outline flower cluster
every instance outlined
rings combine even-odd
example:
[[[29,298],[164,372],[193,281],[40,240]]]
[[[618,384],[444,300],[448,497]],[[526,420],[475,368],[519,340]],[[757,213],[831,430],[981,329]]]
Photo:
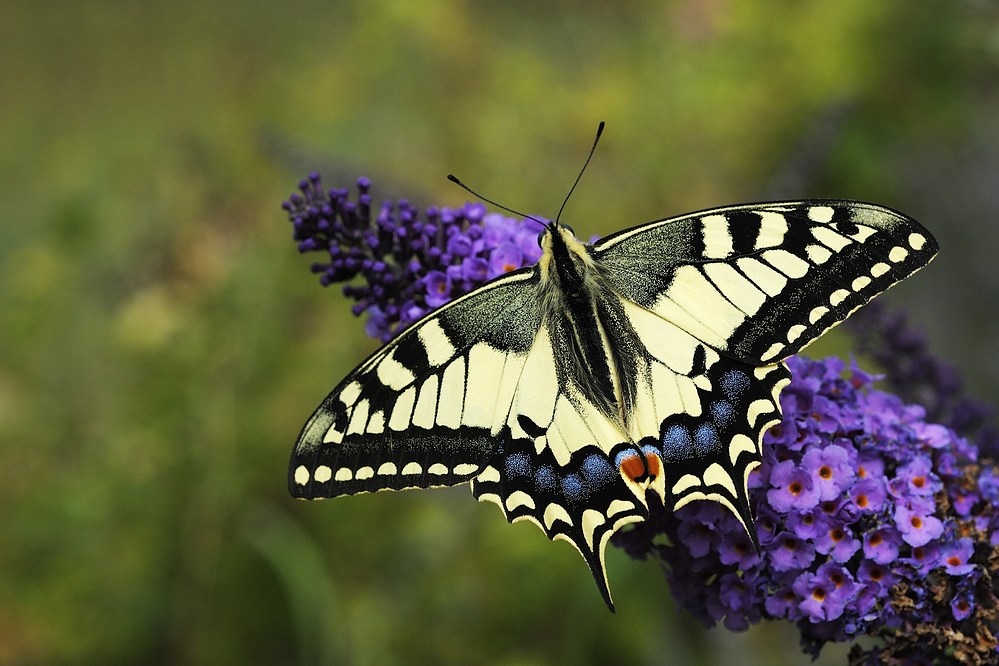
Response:
[[[996,598],[990,573],[995,543],[999,542],[999,474],[991,466],[981,472],[975,448],[949,428],[925,422],[923,408],[905,404],[893,395],[870,389],[874,378],[853,367],[849,378],[843,378],[844,363],[835,357],[818,362],[796,357],[788,360],[793,379],[782,395],[783,421],[764,438],[764,461],[749,478],[761,551],[757,553],[734,515],[715,502],[692,503],[672,514],[662,513],[640,530],[620,535],[615,541],[635,556],[658,555],[664,563],[672,590],[683,605],[709,627],[719,622],[736,631],[764,619],[785,619],[799,625],[804,649],[815,656],[826,641],[849,641],[863,634],[891,637],[884,647],[867,652],[855,650],[854,663],[907,663],[920,654],[959,655],[964,663],[992,663],[995,659]],[[667,546],[653,538],[668,535]]]
[[[334,283],[349,283],[360,275],[364,284],[344,284],[342,293],[356,301],[352,311],[358,316],[367,312],[366,333],[385,342],[430,311],[500,274],[535,263],[541,254],[536,240],[543,227],[534,220],[520,221],[497,214],[488,214],[484,205],[472,202],[459,209],[429,207],[423,212],[405,200],[383,202],[379,209],[373,209],[370,180],[361,177],[357,182],[358,198],[351,202],[347,188],[324,190],[319,174],[314,173],[299,183],[299,191],[282,204],[293,225],[293,236],[300,252],[322,252],[325,260],[311,265],[324,287]]]
[[[999,435],[994,426],[995,409],[965,394],[962,378],[956,369],[930,353],[925,333],[910,326],[904,313],[888,311],[876,300],[855,314],[846,322],[856,335],[858,352],[873,359],[885,372],[887,382],[901,397],[924,407],[930,420],[947,425],[974,442],[981,453],[994,457],[999,456]]]

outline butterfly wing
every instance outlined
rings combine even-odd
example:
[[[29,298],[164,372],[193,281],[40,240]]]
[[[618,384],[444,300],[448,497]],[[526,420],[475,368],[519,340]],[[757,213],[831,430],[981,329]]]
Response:
[[[472,493],[481,501],[495,502],[509,522],[528,521],[538,526],[549,539],[567,541],[579,551],[589,567],[608,606],[613,609],[604,563],[604,554],[608,538],[624,525],[648,518],[648,509],[643,498],[636,497],[623,480],[614,461],[617,453],[632,447],[626,433],[598,409],[567,377],[566,359],[570,357],[560,331],[550,329],[548,324],[542,323],[530,352],[515,394],[510,419],[489,463],[472,482]]]
[[[291,457],[288,482],[291,495],[305,500],[389,489],[420,488],[453,485],[472,479],[491,457],[509,414],[515,390],[538,327],[537,269],[513,271],[434,311],[371,355],[330,393],[303,428]]]
[[[914,220],[882,206],[848,201],[814,200],[724,207],[672,218],[616,233],[597,242],[590,251],[614,291],[622,300],[632,326],[647,353],[645,363],[654,369],[638,391],[636,441],[652,432],[659,435],[653,449],[660,453],[666,470],[666,507],[674,509],[694,499],[713,499],[731,508],[753,536],[747,489],[748,474],[761,461],[761,441],[765,430],[780,419],[779,396],[790,375],[779,361],[798,351],[882,291],[926,265],[938,251],[934,238]]]
[[[598,241],[592,253],[605,268],[616,289],[638,304],[671,321],[720,352],[754,365],[774,363],[795,353],[878,294],[926,265],[938,251],[936,241],[918,222],[890,208],[861,202],[833,200],[813,200],[732,206],[689,214],[619,232]]]

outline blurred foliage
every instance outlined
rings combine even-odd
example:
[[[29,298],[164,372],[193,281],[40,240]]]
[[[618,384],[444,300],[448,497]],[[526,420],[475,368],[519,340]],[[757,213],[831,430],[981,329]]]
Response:
[[[802,166],[801,190],[773,194],[869,198],[904,209],[913,185],[902,162],[915,150],[952,152],[972,139],[994,106],[999,58],[999,10],[987,0],[772,2],[737,0],[586,2],[346,0],[239,4],[219,2],[132,3],[108,1],[89,3],[3,3],[0,15],[0,484],[0,662],[427,663],[753,663],[803,663],[790,627],[762,627],[741,635],[702,630],[674,607],[656,564],[631,562],[612,548],[608,565],[619,613],[608,615],[579,556],[564,544],[550,545],[533,527],[507,526],[495,508],[474,503],[466,489],[379,495],[308,505],[291,501],[284,486],[288,453],[299,428],[326,391],[372,348],[339,293],[321,290],[294,249],[279,205],[310,168],[347,185],[362,173],[375,179],[375,196],[406,196],[422,204],[461,204],[465,195],[443,180],[449,170],[507,205],[552,215],[581,163],[598,119],[609,121],[605,139],[565,216],[584,237],[696,208],[758,198],[797,150],[812,120],[838,104],[851,109],[817,156]],[[899,302],[932,307],[919,293],[930,277],[900,287]]]

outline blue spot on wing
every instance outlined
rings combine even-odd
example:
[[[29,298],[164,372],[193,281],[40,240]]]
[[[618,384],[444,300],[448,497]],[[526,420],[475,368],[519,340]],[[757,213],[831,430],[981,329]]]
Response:
[[[751,381],[749,376],[744,371],[732,369],[725,372],[720,379],[719,383],[722,394],[731,402],[738,402],[743,393],[750,387]]]
[[[532,472],[532,468],[530,459],[526,453],[515,453],[508,456],[505,462],[505,472],[508,477],[521,477],[530,476]]]
[[[664,459],[671,462],[679,462],[690,457],[693,450],[693,444],[691,434],[689,430],[686,426],[678,424],[673,424],[664,431],[662,438]]]
[[[721,430],[727,427],[733,422],[735,415],[734,407],[729,401],[723,400],[714,401],[710,406],[711,416],[713,421]]]
[[[535,485],[538,490],[550,493],[555,491],[557,484],[557,477],[553,469],[549,466],[544,466],[539,468],[535,475]]]
[[[574,502],[578,502],[586,498],[588,493],[582,479],[576,474],[568,474],[562,480],[562,489],[566,498]]]
[[[606,457],[598,454],[593,454],[584,459],[581,466],[582,475],[590,484],[601,486],[617,478],[617,472]]]
[[[714,425],[710,423],[705,423],[698,426],[694,433],[694,439],[696,451],[699,456],[705,456],[720,449],[721,443],[718,432]]]

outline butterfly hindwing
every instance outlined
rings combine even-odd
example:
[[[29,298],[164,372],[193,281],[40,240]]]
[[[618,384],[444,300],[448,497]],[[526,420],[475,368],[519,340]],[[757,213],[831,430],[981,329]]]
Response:
[[[426,316],[368,358],[332,391],[305,426],[292,455],[289,471],[289,487],[293,496],[308,499],[380,490],[453,485],[473,478],[491,456],[504,423],[533,338],[531,320],[537,320],[536,269],[525,269],[502,277]]]
[[[773,363],[795,353],[872,298],[925,265],[938,250],[934,238],[914,220],[892,209],[868,203],[834,200],[813,200],[742,205],[708,210],[648,224],[611,235],[595,243],[593,253],[621,293],[672,322],[719,351],[755,365]]]

